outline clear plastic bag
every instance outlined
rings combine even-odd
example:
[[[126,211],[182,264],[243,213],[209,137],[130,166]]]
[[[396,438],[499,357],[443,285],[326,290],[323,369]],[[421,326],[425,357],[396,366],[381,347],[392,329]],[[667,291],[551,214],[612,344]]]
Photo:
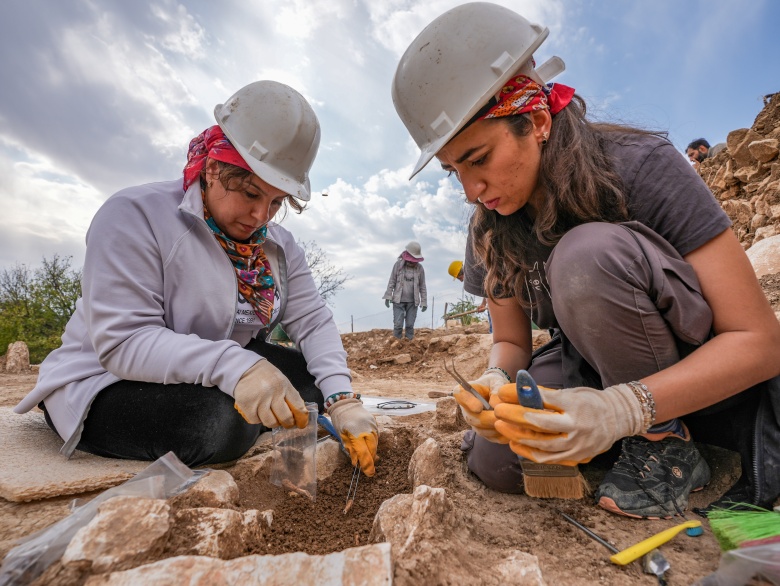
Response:
[[[735,549],[724,552],[717,571],[696,582],[695,586],[742,586],[749,583],[754,576],[759,576],[771,584],[780,585],[780,543],[771,543],[763,545]]]
[[[27,536],[8,552],[0,569],[0,586],[7,586],[27,584],[33,581],[62,556],[75,533],[90,522],[96,514],[100,504],[115,496],[132,496],[165,499],[180,493],[188,488],[209,470],[193,471],[179,460],[173,452],[169,452],[133,477],[122,484],[107,490],[85,504],[72,507],[72,511],[68,516],[47,528]]]
[[[308,414],[308,422],[306,427],[302,429],[295,427],[287,429],[280,427],[273,428],[272,432],[273,446],[273,463],[270,475],[270,482],[275,485],[308,498],[312,501],[316,501],[316,487],[317,483],[316,470],[317,423],[318,409],[316,403],[306,403]]]

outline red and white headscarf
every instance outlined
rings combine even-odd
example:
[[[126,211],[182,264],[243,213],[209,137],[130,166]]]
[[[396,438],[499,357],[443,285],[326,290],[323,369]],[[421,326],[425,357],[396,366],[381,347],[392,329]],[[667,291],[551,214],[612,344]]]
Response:
[[[205,165],[208,158],[237,166],[253,173],[253,171],[226,137],[218,125],[213,125],[191,140],[188,151],[187,162],[183,171],[184,178],[183,185],[185,191],[192,184],[199,179],[200,174]]]
[[[479,120],[517,115],[529,112],[548,109],[553,116],[561,111],[571,100],[575,92],[574,88],[558,83],[541,85],[524,75],[518,75],[509,80],[495,97],[497,102],[489,111],[478,119]]]

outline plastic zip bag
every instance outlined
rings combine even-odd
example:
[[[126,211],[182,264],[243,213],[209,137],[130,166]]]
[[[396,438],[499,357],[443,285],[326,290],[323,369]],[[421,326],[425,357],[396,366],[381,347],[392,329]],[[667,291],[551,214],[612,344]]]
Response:
[[[104,491],[86,504],[72,507],[72,511],[68,516],[47,528],[25,537],[13,548],[7,554],[0,569],[0,586],[11,586],[27,584],[35,580],[53,563],[60,559],[74,535],[94,518],[100,505],[107,500],[116,496],[132,496],[165,499],[180,493],[187,489],[209,471],[208,469],[194,471],[181,462],[172,451],[168,453],[122,484]]]
[[[302,429],[295,427],[287,429],[280,427],[273,428],[272,432],[273,446],[273,462],[270,475],[270,482],[275,485],[308,498],[312,501],[316,501],[316,488],[317,484],[316,469],[317,425],[318,408],[316,403],[306,403],[308,418],[307,426]]]
[[[717,571],[697,581],[694,586],[742,586],[749,583],[754,576],[759,576],[773,584],[780,585],[780,542],[735,549],[727,551],[722,554],[719,566]]]

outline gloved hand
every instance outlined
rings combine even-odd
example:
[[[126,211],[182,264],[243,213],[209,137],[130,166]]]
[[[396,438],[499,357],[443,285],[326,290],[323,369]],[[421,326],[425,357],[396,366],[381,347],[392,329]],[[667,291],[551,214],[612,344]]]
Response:
[[[344,444],[350,455],[353,467],[359,463],[362,470],[367,476],[373,476],[375,472],[375,465],[377,461],[378,429],[375,418],[365,409],[360,399],[349,398],[338,400],[327,409],[336,430],[340,435]]]
[[[390,307],[390,303],[391,303],[389,299],[385,299],[385,304],[388,309]]]
[[[496,418],[494,411],[486,411],[478,400],[459,385],[453,391],[453,396],[459,404],[464,418],[477,434],[492,442],[506,444],[509,440],[495,429]],[[472,387],[480,393],[494,408],[500,401],[497,394],[502,385],[507,383],[506,377],[494,370],[487,370],[476,381],[469,381]]]
[[[427,310],[427,306],[423,305],[422,307],[421,305],[421,312],[425,312]]]
[[[308,422],[308,414],[303,399],[284,374],[267,360],[263,359],[257,362],[244,373],[236,385],[234,392],[235,408],[249,424],[261,423],[270,428],[281,426],[289,429],[295,425],[299,428],[305,428]]]
[[[644,414],[641,404],[628,385],[620,384],[601,390],[585,387],[556,390],[540,388],[545,410],[528,409],[519,405],[515,385],[511,384],[500,388],[498,395],[500,402],[495,406],[496,431],[509,439],[510,448],[520,456],[541,463],[552,463],[572,466],[590,461],[593,457],[607,450],[619,439],[644,432]]]

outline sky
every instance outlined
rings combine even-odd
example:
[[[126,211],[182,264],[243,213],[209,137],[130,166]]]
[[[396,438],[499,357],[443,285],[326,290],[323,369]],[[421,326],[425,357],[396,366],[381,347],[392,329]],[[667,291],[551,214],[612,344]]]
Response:
[[[450,262],[463,257],[469,208],[458,185],[433,163],[411,181],[407,180],[419,152],[394,111],[389,87],[399,60],[409,43],[434,17],[463,2],[448,0],[72,0],[4,0],[0,28],[0,205],[7,223],[0,233],[0,271],[21,264],[34,268],[53,255],[71,256],[74,269],[83,266],[86,230],[97,209],[113,193],[128,186],[180,178],[189,140],[214,123],[213,108],[246,84],[261,79],[277,80],[298,90],[310,101],[322,125],[321,146],[311,172],[312,200],[302,215],[289,212],[282,222],[300,241],[315,242],[349,278],[330,304],[340,332],[392,327],[392,313],[381,301],[393,263],[409,240],[420,241],[427,278],[430,311],[418,314],[417,326],[440,326],[444,305],[462,299],[462,286],[446,273]],[[682,154],[689,141],[703,136],[713,144],[724,141],[730,131],[751,126],[762,107],[763,95],[780,91],[780,3],[773,0],[543,0],[496,1],[551,30],[536,56],[538,64],[555,54],[565,61],[567,70],[555,79],[573,87],[586,99],[592,118],[628,123],[664,131]]]

